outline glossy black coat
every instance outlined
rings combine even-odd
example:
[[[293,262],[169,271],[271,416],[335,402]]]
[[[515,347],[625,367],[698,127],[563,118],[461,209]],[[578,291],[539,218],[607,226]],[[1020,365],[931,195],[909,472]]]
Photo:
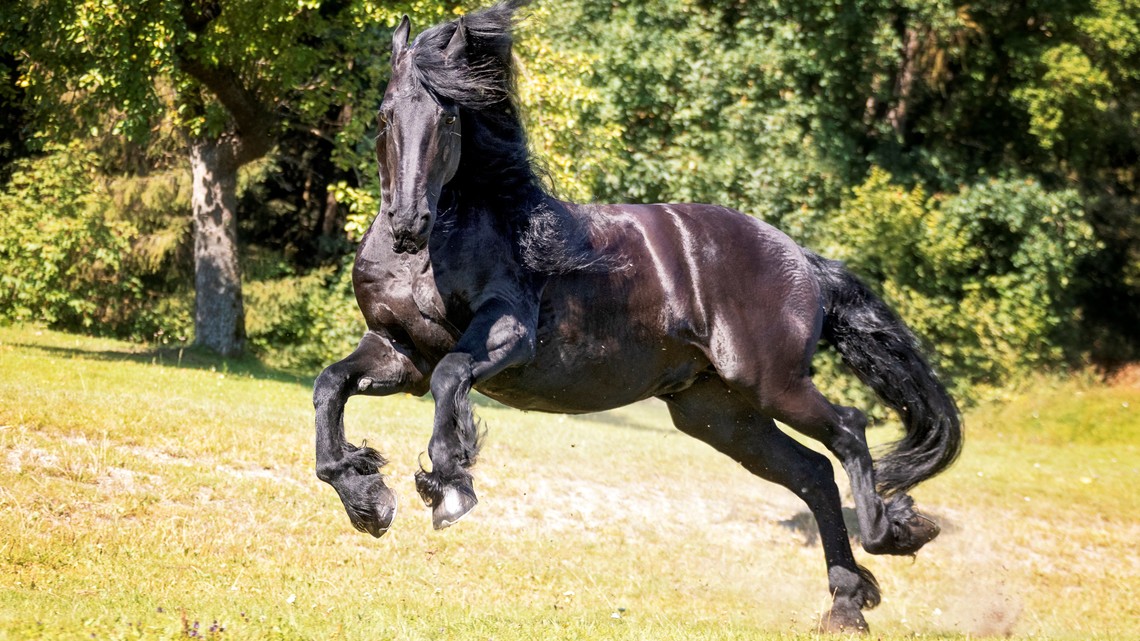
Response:
[[[404,20],[393,37],[393,75],[380,112],[377,151],[385,203],[359,247],[353,277],[357,299],[369,329],[354,353],[323,371],[315,386],[317,475],[336,489],[354,526],[379,537],[390,527],[397,506],[379,471],[385,460],[374,450],[344,440],[343,407],[352,394],[432,393],[437,407],[428,451],[432,468],[416,474],[417,487],[439,529],[455,523],[477,504],[470,468],[478,455],[480,435],[467,398],[473,388],[512,407],[547,412],[595,412],[654,397],[667,401],[675,426],[725,453],[759,476],[785,486],[805,500],[820,526],[833,605],[821,622],[827,629],[866,630],[861,610],[879,602],[879,590],[871,574],[855,563],[830,462],[780,431],[774,419],[820,441],[840,460],[851,481],[864,549],[871,553],[912,554],[938,534],[938,526],[915,511],[906,490],[949,466],[962,445],[957,409],[923,358],[912,335],[889,308],[845,268],[803,249],[771,225],[727,208],[702,204],[582,205],[558,201],[546,193],[532,167],[511,91],[510,30],[515,1],[428,29],[408,45],[409,23]],[[856,373],[901,415],[906,434],[892,452],[872,463],[861,412],[827,402],[810,380],[810,361],[820,339],[833,344]]]

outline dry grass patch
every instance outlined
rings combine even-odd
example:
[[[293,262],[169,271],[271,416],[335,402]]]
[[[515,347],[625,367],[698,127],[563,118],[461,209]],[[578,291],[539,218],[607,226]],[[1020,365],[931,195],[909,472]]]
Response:
[[[411,480],[430,433],[431,402],[407,397],[353,400],[348,407],[349,436],[358,443],[365,438],[393,459],[386,471],[401,503],[394,529],[379,541],[352,530],[333,491],[312,476],[311,378],[284,375],[255,365],[143,353],[121,344],[24,329],[0,329],[0,601],[0,638],[111,639],[812,639],[812,619],[828,606],[823,561],[810,516],[789,492],[754,478],[709,448],[672,430],[660,404],[640,405],[604,415],[573,418],[515,412],[484,401],[477,410],[491,430],[475,478],[482,503],[461,525],[435,533]],[[1136,412],[1140,389],[1127,385],[1104,387],[1086,383],[1044,383],[1033,392],[970,414],[968,447],[955,469],[918,490],[918,502],[946,524],[944,535],[913,560],[858,555],[883,582],[884,604],[867,615],[877,638],[950,637],[1118,638],[1133,635],[1140,573],[1134,542],[1140,539],[1140,510],[1134,498],[1140,474]]]

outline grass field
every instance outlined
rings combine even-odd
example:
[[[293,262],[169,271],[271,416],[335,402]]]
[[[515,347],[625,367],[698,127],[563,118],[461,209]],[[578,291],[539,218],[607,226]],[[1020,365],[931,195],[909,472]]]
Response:
[[[482,503],[461,524],[436,533],[411,478],[429,435],[432,404],[417,398],[354,399],[347,408],[349,438],[376,446],[393,461],[386,471],[402,506],[391,533],[377,541],[352,529],[334,492],[313,476],[311,379],[268,371],[254,363],[213,361],[174,352],[149,353],[128,345],[25,328],[0,329],[0,639],[748,639],[814,638],[814,618],[829,605],[823,563],[810,516],[789,492],[756,479],[707,447],[672,430],[662,404],[648,403],[606,414],[574,418],[517,412],[482,400],[478,412],[490,431],[475,478]],[[1140,376],[1110,384],[1044,381],[1001,404],[986,405],[967,414],[967,449],[955,468],[914,492],[920,506],[943,522],[943,535],[913,559],[858,555],[882,583],[884,602],[866,616],[876,638],[1140,638]]]

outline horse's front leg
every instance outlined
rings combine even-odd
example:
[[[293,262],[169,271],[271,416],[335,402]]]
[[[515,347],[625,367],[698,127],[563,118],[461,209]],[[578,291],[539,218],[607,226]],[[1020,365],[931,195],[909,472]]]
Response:
[[[316,413],[316,471],[318,478],[330,484],[337,492],[354,527],[380,538],[387,530],[396,514],[396,496],[385,484],[378,470],[387,462],[374,448],[354,446],[345,439],[343,420],[345,405],[349,397],[359,394],[378,396],[404,391],[421,395],[426,392],[426,377],[415,361],[414,354],[376,332],[368,331],[351,355],[325,369],[317,378],[314,389],[314,402]]]
[[[433,524],[436,529],[448,527],[470,511],[477,503],[469,468],[476,462],[481,436],[470,407],[469,394],[473,386],[488,379],[509,367],[527,362],[534,358],[537,310],[520,310],[519,306],[497,301],[478,309],[474,319],[453,350],[440,361],[432,374],[430,385],[436,404],[433,432],[428,451],[432,466],[431,471],[421,470],[416,475],[417,489],[425,502],[433,511]]]

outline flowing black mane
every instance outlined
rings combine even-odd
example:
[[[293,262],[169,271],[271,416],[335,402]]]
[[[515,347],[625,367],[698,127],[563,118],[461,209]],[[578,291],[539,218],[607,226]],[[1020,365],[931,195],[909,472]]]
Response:
[[[522,263],[539,273],[566,273],[596,264],[598,260],[589,243],[586,227],[547,191],[547,174],[533,160],[517,102],[514,65],[512,61],[513,27],[517,21],[516,11],[531,0],[509,0],[425,30],[416,38],[411,49],[414,74],[430,92],[461,107],[463,138],[460,165],[455,177],[445,186],[440,208],[479,207],[501,217],[515,235]],[[462,21],[467,40],[465,60],[449,60],[443,52]]]
[[[472,110],[485,111],[505,107],[514,110],[514,76],[511,54],[516,10],[528,4],[530,0],[512,0],[463,16],[462,21],[467,33],[466,60],[449,61],[443,53],[459,25],[459,20],[439,24],[424,31],[415,39],[412,49],[416,72],[421,82],[437,95]]]

